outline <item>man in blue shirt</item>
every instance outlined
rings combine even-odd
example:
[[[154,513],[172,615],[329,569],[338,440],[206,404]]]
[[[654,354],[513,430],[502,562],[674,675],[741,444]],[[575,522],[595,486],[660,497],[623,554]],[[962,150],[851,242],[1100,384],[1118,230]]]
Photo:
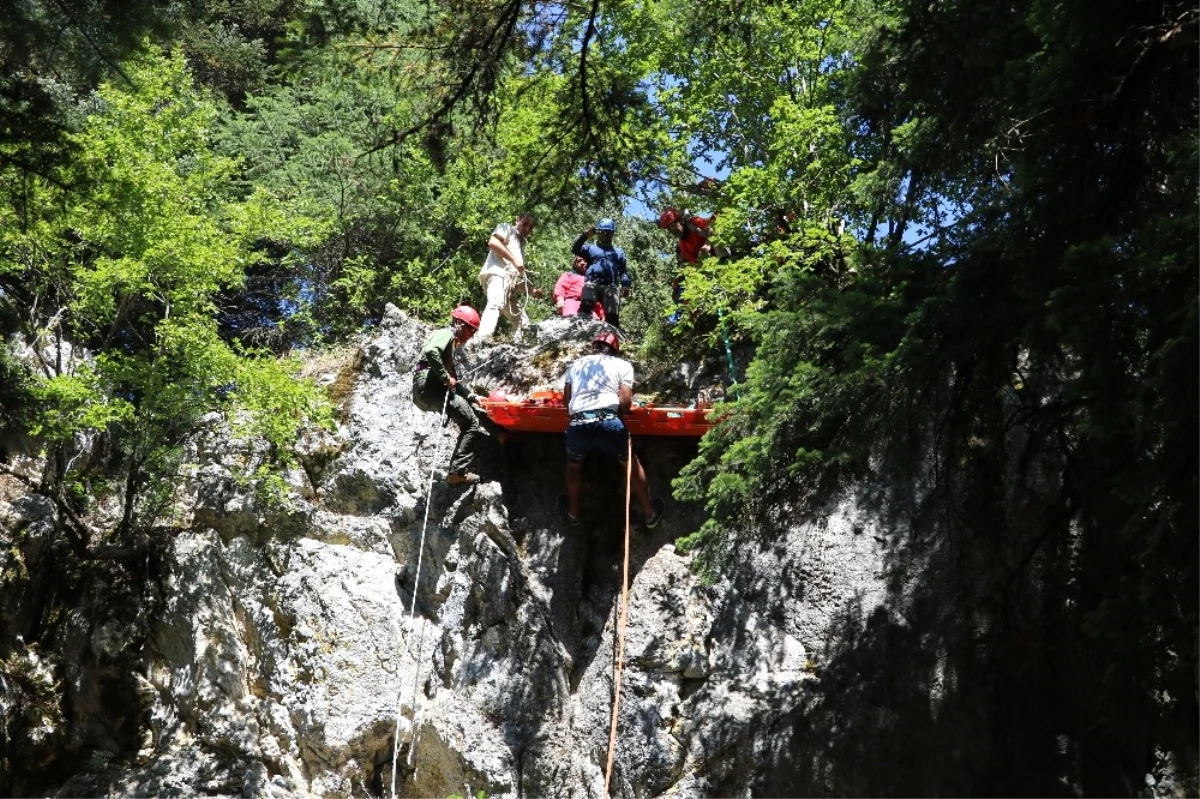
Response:
[[[585,275],[586,283],[581,312],[590,314],[591,308],[589,302],[601,301],[606,322],[619,327],[620,298],[628,295],[631,283],[624,252],[612,244],[615,228],[614,220],[603,217],[596,226],[581,233],[572,245],[573,254],[583,257],[588,265]],[[595,244],[587,242],[593,235],[597,239]],[[588,286],[593,287],[589,293]]]

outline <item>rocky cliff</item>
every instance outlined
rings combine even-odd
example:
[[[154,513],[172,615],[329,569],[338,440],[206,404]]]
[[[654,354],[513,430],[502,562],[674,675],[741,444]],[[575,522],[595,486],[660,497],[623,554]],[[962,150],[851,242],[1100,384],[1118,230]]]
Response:
[[[195,440],[181,494],[187,508],[181,525],[146,557],[140,579],[117,579],[101,568],[76,567],[65,582],[47,583],[65,556],[54,537],[53,510],[41,498],[9,490],[0,506],[5,549],[2,616],[11,651],[0,691],[6,788],[12,794],[272,796],[602,796],[621,589],[623,478],[613,463],[590,462],[584,525],[568,528],[554,507],[563,479],[562,437],[528,434],[485,450],[479,486],[451,489],[441,479],[456,430],[411,405],[409,367],[428,328],[393,312],[361,348],[340,431],[306,440],[285,497],[268,500],[246,478],[264,453],[230,446],[220,418]],[[919,618],[944,631],[946,618],[971,615],[927,581],[947,542],[919,542],[918,500],[865,491],[842,498],[821,519],[792,520],[786,507],[771,510],[769,529],[748,530],[725,575],[706,585],[672,542],[700,525],[702,509],[675,502],[654,532],[632,525],[631,590],[612,795],[631,797],[972,792],[971,753],[996,742],[977,701],[982,690],[969,662],[971,644],[914,627]],[[517,390],[559,382],[564,364],[588,341],[585,327],[546,322],[530,346],[494,345],[468,350],[463,369],[478,383]],[[635,442],[654,492],[668,494],[670,480],[696,451],[690,439],[647,439]],[[678,371],[673,389],[696,388],[696,374]]]

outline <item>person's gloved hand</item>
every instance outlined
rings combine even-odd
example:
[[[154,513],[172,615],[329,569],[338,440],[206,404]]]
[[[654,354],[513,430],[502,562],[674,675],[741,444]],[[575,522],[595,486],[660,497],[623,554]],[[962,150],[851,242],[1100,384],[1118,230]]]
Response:
[[[630,293],[630,288],[622,286],[619,291],[620,296],[624,298],[628,297]]]

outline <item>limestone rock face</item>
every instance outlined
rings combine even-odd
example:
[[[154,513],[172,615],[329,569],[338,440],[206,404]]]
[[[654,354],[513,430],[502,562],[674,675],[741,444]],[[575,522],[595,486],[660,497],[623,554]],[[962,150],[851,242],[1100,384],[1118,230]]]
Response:
[[[380,796],[603,797],[621,610],[624,474],[611,462],[589,463],[583,525],[569,528],[554,509],[564,466],[561,437],[529,434],[504,445],[486,441],[477,466],[484,482],[464,489],[448,487],[443,478],[457,430],[411,404],[411,366],[429,329],[391,308],[376,333],[360,349],[360,372],[339,433],[300,442],[302,469],[289,479],[294,491],[282,504],[260,501],[243,479],[263,453],[230,446],[216,418],[194,443],[185,489],[190,505],[190,530],[169,537],[160,556],[161,595],[144,625],[149,632],[118,697],[95,729],[73,726],[84,691],[63,691],[58,708],[31,725],[29,752],[52,759],[54,746],[74,753],[82,767],[45,792],[63,795]],[[706,585],[672,542],[699,527],[702,509],[674,502],[658,530],[632,523],[629,590],[612,795],[632,797],[759,794],[788,756],[778,734],[811,701],[822,652],[849,616],[863,625],[883,604],[882,531],[849,500],[819,525],[783,526],[772,544],[748,546],[725,575]],[[462,355],[462,377],[482,389],[499,388],[514,393],[559,385],[567,362],[586,349],[594,329],[586,322],[553,319],[526,338],[537,344],[471,346]],[[35,689],[50,692],[76,655],[81,663],[115,657],[131,639],[119,622],[82,621],[71,656],[25,653]],[[636,442],[654,493],[668,495],[670,479],[696,454],[693,440],[661,439]],[[49,509],[0,502],[0,518],[8,534],[20,528],[26,549],[49,546],[32,531]],[[0,686],[0,711],[16,702],[14,686]],[[821,785],[819,773],[797,785]]]

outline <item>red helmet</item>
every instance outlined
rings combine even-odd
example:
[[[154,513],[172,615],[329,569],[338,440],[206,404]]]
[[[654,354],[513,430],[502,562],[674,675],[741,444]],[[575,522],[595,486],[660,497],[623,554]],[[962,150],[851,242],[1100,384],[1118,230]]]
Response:
[[[658,221],[659,229],[666,229],[680,219],[680,214],[676,208],[668,208],[660,214]]]
[[[460,321],[475,330],[478,330],[480,323],[480,318],[478,313],[472,307],[465,305],[457,306],[451,313],[452,319]]]
[[[620,345],[618,337],[614,332],[605,330],[599,333],[593,340],[593,344],[600,343],[607,344],[615,354],[620,352]]]

